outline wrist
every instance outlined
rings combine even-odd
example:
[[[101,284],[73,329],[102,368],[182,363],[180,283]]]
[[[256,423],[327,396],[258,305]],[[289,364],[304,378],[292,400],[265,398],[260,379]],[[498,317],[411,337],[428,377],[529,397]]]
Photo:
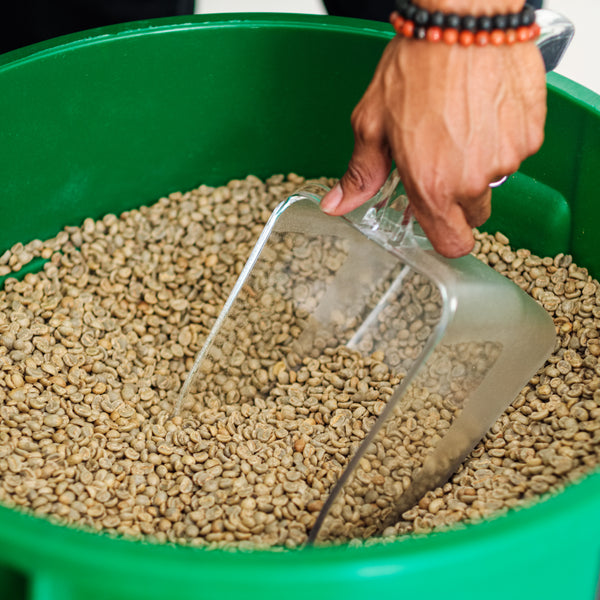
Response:
[[[481,15],[489,15],[503,13],[510,13],[519,12],[525,4],[525,0],[414,0],[419,6],[431,12],[435,11],[452,12],[462,15],[466,14]]]
[[[417,4],[411,0],[396,0],[397,10],[390,15],[390,22],[399,36],[434,42],[443,41],[448,44],[459,43],[464,46],[475,44],[483,47],[489,43],[493,45],[510,44],[535,40],[540,32],[540,27],[535,21],[535,11],[530,5],[526,5],[518,12],[502,12],[489,15],[473,13],[446,12],[439,10],[430,11],[423,6],[423,0]]]

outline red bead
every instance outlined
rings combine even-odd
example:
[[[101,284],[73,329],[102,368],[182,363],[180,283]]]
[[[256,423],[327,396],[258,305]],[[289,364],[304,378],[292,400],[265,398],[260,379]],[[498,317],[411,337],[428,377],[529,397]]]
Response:
[[[443,31],[442,38],[445,43],[450,45],[455,43],[458,41],[459,33],[457,29],[452,28],[448,28]]]
[[[427,32],[426,37],[427,40],[433,42],[437,42],[441,40],[442,38],[442,29],[439,27],[434,27],[436,26],[428,28]]]
[[[529,28],[525,26],[521,26],[523,27],[519,27],[516,31],[517,41],[522,42],[528,41],[529,39]]]
[[[404,20],[399,14],[396,10],[390,16],[390,22],[394,28],[397,34],[398,33],[399,33],[404,22]]]
[[[505,40],[506,44],[510,45],[514,44],[517,40],[517,35],[515,29],[507,29],[505,33]]]
[[[473,32],[465,30],[462,30],[459,36],[459,42],[461,45],[466,47],[472,45],[475,39],[475,36]]]
[[[492,45],[498,46],[504,43],[505,39],[505,35],[504,31],[497,29],[496,29],[491,32],[489,36],[489,40]]]
[[[413,35],[414,29],[414,24],[411,20],[407,20],[403,23],[402,28],[402,35],[410,39]]]
[[[480,46],[484,46],[488,44],[489,40],[489,36],[488,32],[484,31],[478,31],[476,35],[475,36],[475,41],[476,45]]]
[[[540,26],[536,23],[534,22],[530,27],[530,39],[533,40],[537,38],[540,34],[541,30]]]

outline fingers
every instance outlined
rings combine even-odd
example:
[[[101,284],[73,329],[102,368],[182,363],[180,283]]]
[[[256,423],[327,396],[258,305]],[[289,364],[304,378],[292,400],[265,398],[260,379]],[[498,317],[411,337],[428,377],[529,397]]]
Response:
[[[474,239],[471,227],[466,220],[464,211],[460,205],[452,204],[444,217],[424,214],[418,205],[411,204],[415,216],[435,250],[440,254],[448,258],[457,258],[468,254],[474,246]]]
[[[377,193],[388,177],[391,166],[391,160],[389,150],[382,131],[371,123],[364,126],[355,123],[353,118],[353,124],[355,132],[355,144],[353,153],[346,172],[337,184],[321,201],[321,207],[324,212],[333,215],[343,215],[353,210],[371,198]]]
[[[491,210],[491,190],[487,189],[480,196],[458,201],[453,195],[445,196],[441,193],[429,201],[422,198],[414,188],[408,190],[412,209],[415,216],[436,251],[447,258],[456,258],[468,254],[472,250],[474,243],[472,228],[482,225],[489,218]]]
[[[466,221],[471,228],[481,226],[487,221],[491,214],[491,195],[492,191],[489,187],[482,195],[476,198],[472,198],[467,201],[459,201],[459,204],[464,214]]]

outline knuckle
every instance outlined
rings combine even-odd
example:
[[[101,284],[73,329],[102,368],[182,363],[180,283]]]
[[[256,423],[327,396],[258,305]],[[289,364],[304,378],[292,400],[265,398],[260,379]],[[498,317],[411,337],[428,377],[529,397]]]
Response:
[[[505,156],[497,171],[496,170],[494,179],[498,179],[498,173],[502,173],[501,177],[505,175],[510,175],[518,171],[519,167],[520,167],[522,158],[515,154],[512,156]]]
[[[460,204],[464,201],[469,202],[481,197],[487,191],[488,181],[479,174],[478,176],[469,177],[456,181],[432,181],[425,189],[425,196],[431,199],[438,204],[443,204],[449,206],[456,203]]]
[[[479,198],[487,192],[489,180],[479,177],[477,179],[473,178],[469,178],[463,185],[458,196],[464,198],[468,201],[472,201]]]
[[[474,245],[474,236],[470,233],[462,235],[455,231],[446,231],[444,235],[436,235],[429,238],[435,250],[447,258],[457,258],[468,254],[472,249]]]
[[[439,239],[436,250],[448,258],[458,258],[467,254],[473,249],[474,243],[474,238],[472,234],[467,235],[453,235]]]
[[[478,227],[484,224],[488,220],[491,215],[491,204],[488,202],[484,202],[472,207],[466,214],[467,222],[471,227]]]
[[[361,191],[366,191],[369,187],[369,181],[370,179],[366,173],[359,166],[352,162],[348,166],[348,168],[344,176],[345,182],[351,186],[352,188]]]
[[[418,172],[412,174],[412,178],[415,182],[415,189],[413,195],[417,196],[420,202],[427,206],[438,206],[447,204],[452,196],[451,190],[455,187],[450,181],[451,180],[433,176],[427,177],[423,176]]]
[[[362,131],[363,127],[363,122],[365,119],[365,112],[362,108],[362,102],[360,102],[355,108],[352,112],[350,120],[351,121],[351,125],[355,133]]]
[[[532,154],[538,151],[541,147],[544,141],[544,131],[543,127],[532,127],[529,133],[529,144],[528,153]]]
[[[380,141],[382,137],[381,132],[381,128],[378,119],[375,117],[373,112],[363,110],[360,103],[352,113],[351,118],[351,124],[356,140],[365,143],[375,143]]]
[[[452,249],[450,258],[458,258],[465,255],[469,254],[472,250],[474,246],[474,238],[472,235],[468,238],[462,238],[454,245]]]

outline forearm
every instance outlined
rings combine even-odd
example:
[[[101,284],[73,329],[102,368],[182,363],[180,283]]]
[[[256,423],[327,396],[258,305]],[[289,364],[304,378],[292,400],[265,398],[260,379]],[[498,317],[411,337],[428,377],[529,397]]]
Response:
[[[487,15],[500,14],[519,12],[524,6],[525,0],[414,0],[415,4],[431,12],[438,10],[447,13],[453,12],[462,15],[466,14],[479,15]]]

